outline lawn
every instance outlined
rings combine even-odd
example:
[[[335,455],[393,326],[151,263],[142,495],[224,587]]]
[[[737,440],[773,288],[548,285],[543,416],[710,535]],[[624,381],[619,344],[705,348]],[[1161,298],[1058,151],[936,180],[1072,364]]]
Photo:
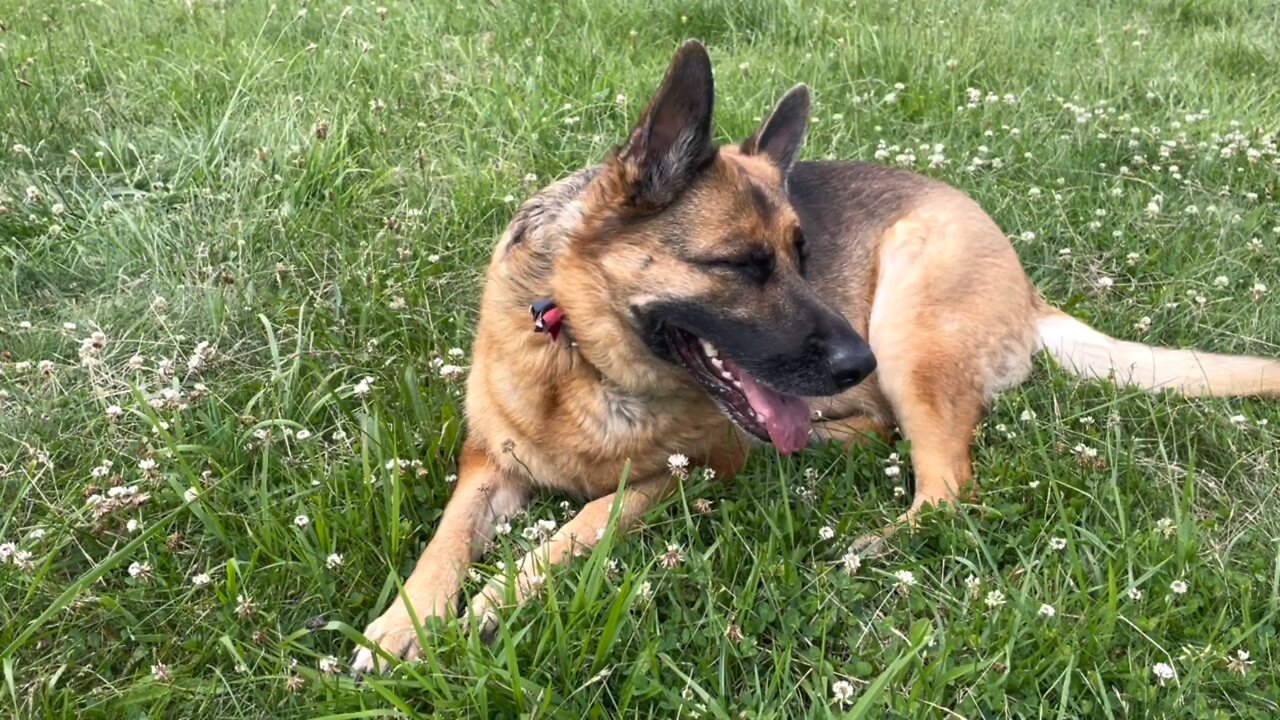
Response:
[[[1280,357],[1279,6],[1266,0],[879,2],[768,0],[687,3],[513,0],[356,3],[187,0],[53,3],[0,0],[0,716],[25,718],[518,717],[1275,718],[1280,712],[1279,402],[1152,397],[1072,379],[1042,360],[1027,385],[998,397],[974,447],[982,495],[971,507],[936,512],[857,568],[843,559],[851,542],[907,507],[911,474],[906,445],[818,449],[787,460],[763,450],[731,485],[697,472],[635,532],[551,574],[539,599],[506,615],[490,646],[456,623],[429,628],[425,660],[356,684],[344,668],[360,630],[384,608],[436,525],[457,466],[464,382],[481,272],[515,205],[537,188],[602,156],[625,135],[680,40],[704,39],[718,71],[717,138],[742,139],[785,89],[802,80],[814,89],[813,125],[802,158],[877,159],[949,181],[977,199],[1003,227],[1047,298],[1116,337]],[[500,539],[470,585],[513,564],[542,520],[563,522],[579,501],[545,496]]]

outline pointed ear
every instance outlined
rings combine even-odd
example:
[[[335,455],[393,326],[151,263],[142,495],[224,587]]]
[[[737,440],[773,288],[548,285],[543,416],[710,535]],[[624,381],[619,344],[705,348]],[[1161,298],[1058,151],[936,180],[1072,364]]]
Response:
[[[798,84],[785,94],[756,132],[741,144],[743,154],[760,156],[768,159],[781,170],[785,178],[795,160],[805,135],[810,107],[810,94],[806,85]]]
[[[621,169],[623,180],[628,184],[631,204],[641,210],[658,210],[673,201],[715,156],[716,148],[712,140],[711,127],[714,99],[714,85],[710,60],[704,46],[696,41],[688,41],[678,49],[660,87],[649,103],[626,143],[617,150],[614,159]]]

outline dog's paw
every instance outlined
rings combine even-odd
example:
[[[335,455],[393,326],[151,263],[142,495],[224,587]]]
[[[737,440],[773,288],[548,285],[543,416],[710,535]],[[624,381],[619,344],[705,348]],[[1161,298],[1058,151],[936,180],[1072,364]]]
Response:
[[[856,539],[849,549],[863,559],[868,559],[880,557],[889,553],[891,549],[888,541],[901,529],[909,529],[915,526],[914,513],[909,512],[902,515],[892,523],[883,527],[879,531],[862,535]]]
[[[467,630],[476,629],[483,643],[490,643],[494,638],[498,629],[499,617],[497,612],[499,605],[493,598],[499,595],[489,587],[474,596],[469,606],[469,611],[464,620]]]
[[[397,603],[380,617],[368,625],[364,631],[365,637],[372,643],[394,659],[409,661],[417,659],[421,652],[421,647],[418,634],[412,619],[403,606]],[[391,665],[385,658],[366,647],[359,647],[354,652],[350,663],[351,671],[354,675],[388,671]]]

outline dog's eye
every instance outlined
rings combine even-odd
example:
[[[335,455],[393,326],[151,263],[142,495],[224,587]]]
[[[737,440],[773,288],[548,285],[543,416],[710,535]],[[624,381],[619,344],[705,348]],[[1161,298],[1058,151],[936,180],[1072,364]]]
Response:
[[[716,264],[725,268],[731,268],[734,272],[743,274],[757,282],[763,283],[769,279],[769,275],[773,274],[773,251],[761,246],[747,254],[721,260],[718,260]]]
[[[712,260],[707,263],[713,266],[731,270],[747,277],[756,282],[762,283],[766,281],[772,273],[774,267],[775,257],[771,249],[765,248],[757,248],[748,253],[736,256]]]

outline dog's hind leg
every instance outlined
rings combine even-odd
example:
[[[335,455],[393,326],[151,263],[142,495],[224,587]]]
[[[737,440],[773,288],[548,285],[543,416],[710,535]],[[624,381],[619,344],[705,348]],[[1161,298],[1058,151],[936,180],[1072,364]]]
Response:
[[[498,622],[497,609],[505,604],[517,605],[539,590],[550,567],[589,551],[602,536],[608,524],[618,493],[610,493],[586,504],[579,513],[557,530],[552,537],[526,554],[515,570],[515,584],[508,588],[504,577],[496,576],[471,602],[471,622],[478,623],[482,637],[487,641],[492,638]],[[627,485],[621,492],[621,501],[616,527],[621,531],[632,527],[647,509],[671,492],[676,481],[669,475]]]
[[[378,647],[395,658],[414,659],[420,652],[418,627],[424,619],[432,617],[451,617],[455,615],[457,599],[469,565],[480,555],[493,536],[497,523],[525,505],[527,494],[523,485],[506,477],[497,469],[484,451],[465,445],[460,458],[458,483],[446,507],[436,532],[419,559],[414,570],[389,608],[365,629],[364,635]],[[351,664],[352,671],[357,674],[383,668],[381,658],[367,647],[356,649]]]
[[[1030,371],[1031,356],[1038,344],[1035,332],[1036,297],[1009,244],[987,216],[957,192],[927,205],[928,209],[908,216],[884,233],[880,253],[879,276],[869,324],[869,340],[878,360],[877,381],[904,436],[910,441],[916,488],[912,506],[876,539],[881,539],[901,525],[911,525],[923,507],[968,499],[973,492],[970,446],[989,399],[997,392],[1020,383]]]

